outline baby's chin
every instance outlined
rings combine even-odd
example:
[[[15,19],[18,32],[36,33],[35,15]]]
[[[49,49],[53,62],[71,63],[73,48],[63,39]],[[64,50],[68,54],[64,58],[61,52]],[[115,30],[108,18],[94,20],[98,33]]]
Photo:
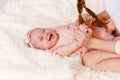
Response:
[[[42,49],[45,50],[49,50],[55,47],[56,44],[53,45]]]

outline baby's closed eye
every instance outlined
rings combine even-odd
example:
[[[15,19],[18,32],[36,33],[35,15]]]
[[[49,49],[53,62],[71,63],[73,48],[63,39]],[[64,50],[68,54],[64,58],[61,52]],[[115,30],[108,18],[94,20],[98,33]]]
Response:
[[[39,39],[41,42],[43,39],[42,35]]]

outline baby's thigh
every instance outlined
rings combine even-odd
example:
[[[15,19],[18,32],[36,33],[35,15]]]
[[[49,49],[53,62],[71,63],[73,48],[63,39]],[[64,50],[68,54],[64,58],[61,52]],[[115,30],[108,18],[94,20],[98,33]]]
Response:
[[[94,51],[90,51],[84,55],[82,61],[83,59],[83,64],[86,66],[90,67],[93,66],[106,59],[117,57],[119,57],[120,59],[120,55],[113,53],[103,51],[99,50],[92,50]]]

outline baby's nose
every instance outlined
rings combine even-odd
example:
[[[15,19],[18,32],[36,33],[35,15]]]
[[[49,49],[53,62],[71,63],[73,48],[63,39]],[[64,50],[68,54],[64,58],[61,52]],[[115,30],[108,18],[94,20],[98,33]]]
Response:
[[[47,40],[49,40],[49,33],[44,33],[44,38]]]

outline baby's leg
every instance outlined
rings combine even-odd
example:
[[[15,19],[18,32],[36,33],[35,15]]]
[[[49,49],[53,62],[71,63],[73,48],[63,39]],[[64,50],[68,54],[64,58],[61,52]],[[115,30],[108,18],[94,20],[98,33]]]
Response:
[[[120,58],[110,58],[112,59],[108,59],[104,60],[92,67],[90,68],[94,70],[105,71],[109,71],[120,72]]]
[[[83,64],[86,66],[91,67],[95,65],[104,60],[117,57],[120,58],[120,55],[113,53],[103,51],[99,50],[92,50],[94,51],[90,51],[83,56]]]

